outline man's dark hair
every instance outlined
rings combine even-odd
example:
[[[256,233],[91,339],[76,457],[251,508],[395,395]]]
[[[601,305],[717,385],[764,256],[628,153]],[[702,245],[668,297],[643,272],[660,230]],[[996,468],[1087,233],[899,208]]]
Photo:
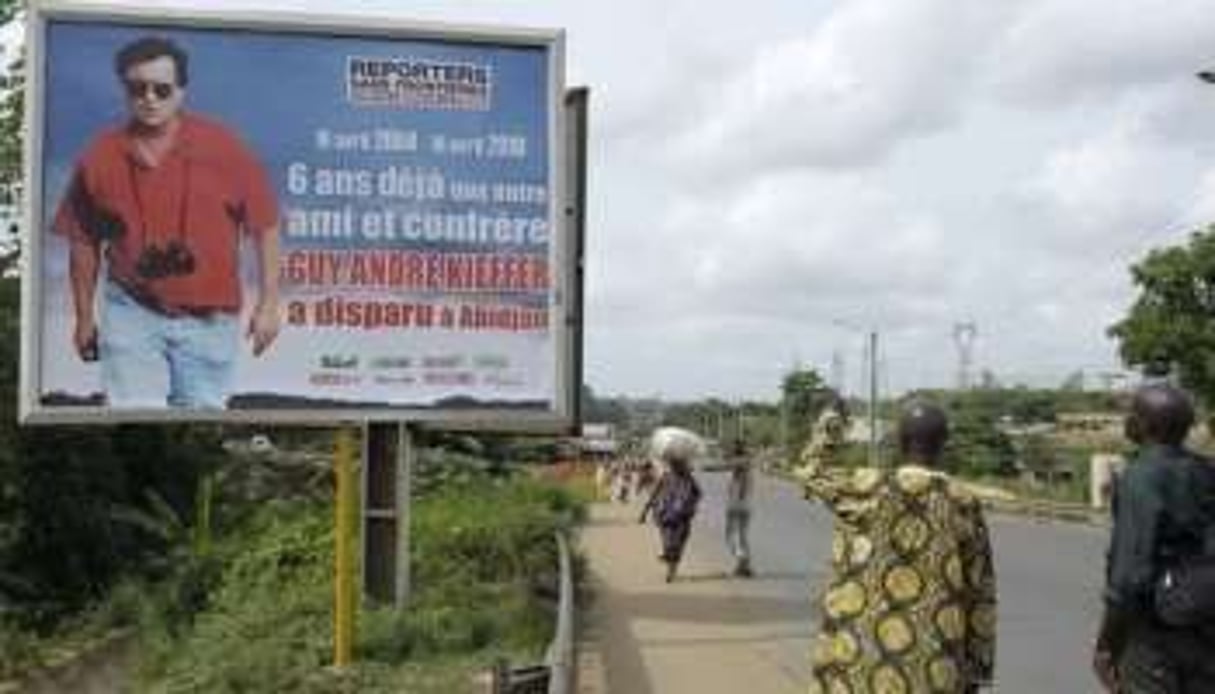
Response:
[[[935,466],[940,464],[941,455],[948,437],[948,421],[944,412],[938,405],[918,400],[910,403],[905,407],[899,421],[898,430],[899,449],[903,457]]]
[[[1195,421],[1195,414],[1193,404],[1185,392],[1169,384],[1153,384],[1137,389],[1131,404],[1131,410],[1126,425],[1128,437],[1137,443],[1155,443],[1169,445],[1182,445]]]
[[[170,57],[174,61],[177,87],[185,87],[188,83],[188,54],[171,40],[162,37],[146,36],[135,40],[125,45],[116,53],[114,64],[117,75],[120,79],[124,78],[128,69],[134,65],[165,57]]]

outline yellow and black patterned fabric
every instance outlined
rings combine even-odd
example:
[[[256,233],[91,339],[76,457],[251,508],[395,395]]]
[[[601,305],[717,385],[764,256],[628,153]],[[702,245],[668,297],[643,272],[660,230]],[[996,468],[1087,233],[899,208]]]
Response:
[[[847,421],[833,408],[828,407],[822,411],[814,423],[811,432],[806,448],[802,453],[803,463],[812,459],[814,465],[825,467],[835,463],[843,446]]]
[[[891,469],[864,468],[843,470],[825,468],[819,455],[805,455],[798,473],[809,495],[824,501],[835,514],[831,581],[821,596],[822,626],[814,648],[811,692],[869,694],[956,693],[991,681],[994,663],[996,598],[990,544],[980,504],[943,473],[912,465]]]

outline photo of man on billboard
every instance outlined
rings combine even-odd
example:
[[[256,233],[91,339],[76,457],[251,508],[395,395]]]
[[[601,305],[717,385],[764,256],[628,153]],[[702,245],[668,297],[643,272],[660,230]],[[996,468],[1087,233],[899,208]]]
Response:
[[[280,204],[265,167],[235,133],[218,121],[184,108],[190,76],[188,54],[166,37],[144,36],[123,45],[114,55],[114,69],[130,118],[99,132],[77,158],[70,183],[54,214],[51,231],[65,238],[69,246],[68,274],[74,319],[72,347],[83,362],[100,361],[103,394],[110,407],[172,407],[211,409],[226,408],[241,340],[242,291],[239,269],[242,237],[249,237],[256,252],[257,285],[244,335],[256,357],[271,347],[280,329],[278,276]]]

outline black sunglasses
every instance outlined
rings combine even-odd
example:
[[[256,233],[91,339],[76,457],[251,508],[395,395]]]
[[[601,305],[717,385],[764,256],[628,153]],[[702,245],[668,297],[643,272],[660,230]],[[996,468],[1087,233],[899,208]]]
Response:
[[[125,82],[125,88],[129,97],[134,98],[144,97],[150,93],[160,100],[164,100],[170,97],[176,89],[176,85],[171,83],[156,82],[137,80],[129,80]]]

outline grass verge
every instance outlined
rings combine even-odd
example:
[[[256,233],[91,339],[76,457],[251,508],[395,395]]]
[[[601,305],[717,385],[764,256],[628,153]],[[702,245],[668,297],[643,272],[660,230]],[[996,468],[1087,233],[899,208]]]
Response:
[[[327,506],[285,503],[258,514],[240,534],[241,539],[222,549],[223,568],[204,608],[183,628],[163,618],[167,605],[149,608],[140,615],[141,665],[138,690],[162,692],[293,691],[297,692],[376,691],[445,692],[477,691],[474,676],[502,656],[516,662],[538,660],[552,635],[558,569],[553,531],[577,522],[585,512],[579,499],[560,485],[516,477],[445,487],[414,503],[412,532],[414,592],[407,610],[369,609],[360,614],[356,666],[341,674],[326,669],[332,658],[332,510]]]

